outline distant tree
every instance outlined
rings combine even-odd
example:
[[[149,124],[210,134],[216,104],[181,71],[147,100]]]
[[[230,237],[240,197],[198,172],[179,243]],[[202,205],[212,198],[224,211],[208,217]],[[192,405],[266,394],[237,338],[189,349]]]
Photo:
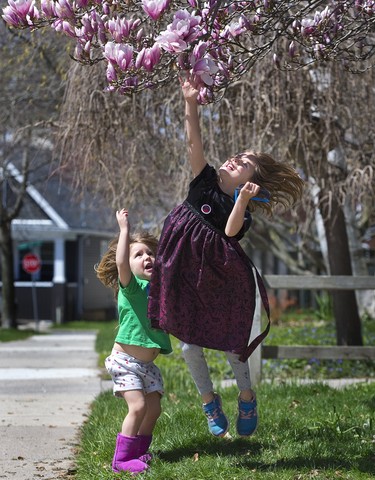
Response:
[[[17,328],[17,322],[14,283],[14,260],[11,227],[12,220],[18,216],[22,207],[31,171],[36,175],[41,166],[41,160],[35,153],[42,143],[50,142],[52,138],[51,122],[58,114],[58,102],[63,97],[62,76],[67,67],[61,69],[61,57],[66,64],[68,57],[55,54],[63,48],[63,43],[54,41],[45,34],[36,39],[32,38],[28,32],[16,34],[8,30],[4,24],[0,24],[0,196],[0,253],[2,292],[2,328]],[[13,167],[13,162],[17,162],[17,171]]]
[[[59,160],[63,168],[72,172],[76,192],[82,191],[87,185],[93,188],[115,209],[125,205],[134,212],[133,218],[138,218],[140,223],[154,225],[182,195],[182,179],[189,180],[190,174],[185,165],[185,147],[183,126],[179,109],[176,104],[180,105],[180,93],[175,84],[163,90],[141,92],[132,98],[120,95],[116,92],[103,92],[104,85],[103,66],[99,64],[88,68],[74,63],[69,71],[64,101],[59,120],[59,135],[58,150],[61,156]]]

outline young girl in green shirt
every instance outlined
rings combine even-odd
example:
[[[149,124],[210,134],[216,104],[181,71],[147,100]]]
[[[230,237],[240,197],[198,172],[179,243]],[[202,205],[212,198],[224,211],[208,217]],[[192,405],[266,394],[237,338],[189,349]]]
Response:
[[[154,362],[159,353],[168,355],[172,350],[170,340],[167,334],[159,330],[152,329],[147,314],[148,285],[150,280],[157,246],[157,239],[151,235],[146,233],[131,236],[127,210],[123,209],[115,213],[120,230],[119,236],[109,244],[109,249],[96,268],[97,276],[103,284],[113,288],[117,296],[119,328],[111,354],[105,361],[105,365],[112,378],[114,395],[124,399],[128,407],[128,412],[123,422],[121,432],[117,435],[116,446],[112,466],[114,472],[127,471],[136,474],[146,470],[151,456],[147,452],[152,440],[153,429],[161,413],[161,397],[164,393],[161,372]]]

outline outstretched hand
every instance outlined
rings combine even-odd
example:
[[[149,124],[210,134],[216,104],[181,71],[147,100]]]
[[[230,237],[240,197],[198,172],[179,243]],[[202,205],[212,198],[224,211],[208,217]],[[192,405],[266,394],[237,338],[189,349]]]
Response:
[[[193,101],[197,102],[197,96],[198,98],[199,91],[193,81],[188,77],[184,79],[180,77],[180,83],[182,91],[184,97],[186,102]]]
[[[128,229],[129,227],[128,212],[129,211],[124,208],[116,212],[116,218],[121,231],[122,228],[123,229]]]

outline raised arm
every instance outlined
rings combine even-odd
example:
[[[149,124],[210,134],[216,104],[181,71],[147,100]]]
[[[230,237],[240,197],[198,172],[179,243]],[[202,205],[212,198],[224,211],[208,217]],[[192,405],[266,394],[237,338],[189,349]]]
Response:
[[[198,110],[198,103],[197,99],[198,95],[198,91],[189,80],[183,80],[181,86],[185,101],[185,124],[188,146],[188,154],[189,160],[194,177],[195,177],[202,171],[206,164],[204,156]]]
[[[116,216],[120,230],[118,242],[116,252],[116,262],[118,273],[119,280],[122,287],[127,287],[130,282],[132,273],[131,272],[129,261],[129,251],[130,237],[129,230],[130,228],[128,218],[128,211],[124,209],[116,212]]]
[[[241,229],[243,225],[246,208],[250,199],[255,196],[256,196],[260,189],[259,185],[249,182],[247,182],[241,189],[238,198],[228,219],[225,230],[225,234],[230,237],[235,236]]]

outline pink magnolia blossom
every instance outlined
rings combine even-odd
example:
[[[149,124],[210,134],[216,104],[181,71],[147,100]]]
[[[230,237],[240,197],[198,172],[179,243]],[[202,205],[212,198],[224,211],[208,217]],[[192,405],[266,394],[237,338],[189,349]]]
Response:
[[[172,53],[181,53],[188,47],[188,43],[193,41],[198,37],[200,32],[198,27],[201,19],[201,17],[191,14],[186,10],[179,10],[174,16],[172,23],[167,26],[167,30],[163,31],[156,39],[156,42],[166,51]]]
[[[88,13],[85,13],[81,20],[82,26],[81,28],[76,28],[76,31],[77,37],[82,37],[88,39],[88,38],[92,38],[95,33],[95,29],[94,29],[92,24],[91,19]]]
[[[209,86],[212,86],[214,82],[213,78],[219,69],[217,64],[209,53],[205,53],[207,48],[207,42],[200,42],[194,49],[190,57],[190,61],[192,66],[192,72],[195,77],[201,81],[199,82]]]
[[[213,75],[217,73],[218,67],[213,60],[208,57],[206,57],[197,61],[194,65],[192,70],[193,70],[194,75],[198,77],[202,80],[204,84],[211,86],[214,82]]]
[[[234,21],[227,25],[221,34],[221,37],[226,37],[230,36],[230,37],[234,38],[240,35],[248,30],[249,22],[247,21],[242,17],[241,17],[237,20],[239,21]]]
[[[87,55],[91,54],[90,53],[91,47],[91,41],[89,40],[85,43],[84,48],[84,50]]]
[[[145,34],[144,29],[142,28],[140,28],[137,33],[136,36],[136,40],[139,42],[144,38]]]
[[[116,70],[114,66],[111,62],[108,62],[106,72],[106,77],[109,83],[114,82],[117,80],[117,75]]]
[[[104,23],[102,18],[94,11],[90,11],[89,13],[85,13],[81,19],[81,27],[76,27],[75,30],[77,38],[81,39],[92,40],[97,37],[99,41],[103,46],[107,41],[107,30]]]
[[[91,10],[89,16],[91,19],[92,24],[95,31],[99,31],[105,28],[105,26],[104,22],[102,18],[96,10]]]
[[[55,2],[55,6],[56,16],[61,19],[65,19],[74,18],[74,13],[73,9],[68,0],[58,0]]]
[[[123,71],[127,71],[133,64],[133,47],[128,44],[117,44],[114,42],[108,42],[105,46],[104,55],[112,64],[116,64]]]
[[[203,42],[200,42],[196,45],[195,46],[192,53],[194,58],[198,59],[204,56],[205,54],[208,50],[208,44],[209,43],[201,41]]]
[[[75,0],[74,2],[76,6],[76,7],[81,8],[86,8],[88,6],[89,2],[89,0]]]
[[[142,0],[142,7],[146,14],[155,21],[159,19],[159,18],[165,11],[169,6],[171,0]]]
[[[229,74],[229,70],[224,62],[218,62],[218,68],[220,72],[223,77],[228,79],[230,75]]]
[[[137,76],[133,76],[131,77],[127,77],[122,83],[118,90],[120,94],[125,94],[129,92],[133,92],[135,87],[137,87],[138,83],[139,83],[138,78]]]
[[[57,16],[55,6],[55,2],[54,2],[51,0],[41,0],[41,10],[45,16],[46,17],[51,17]]]
[[[211,90],[206,87],[202,87],[199,92],[198,99],[198,101],[202,104],[206,104],[212,102],[213,98],[213,94]]]
[[[190,42],[196,39],[199,35],[199,31],[198,27],[201,21],[201,17],[197,15],[193,12],[192,14],[186,10],[178,10],[175,15],[172,24],[168,25],[167,30],[173,31],[177,33],[181,37]]]
[[[114,40],[119,43],[126,40],[129,37],[130,29],[129,21],[125,18],[121,18],[117,17],[118,18],[108,20],[107,25],[108,30]]]
[[[6,23],[15,27],[25,26],[32,25],[34,21],[39,18],[39,10],[35,6],[34,0],[9,0],[8,6],[3,9],[3,13],[2,17]]]
[[[106,15],[110,15],[111,11],[111,7],[107,2],[103,2],[102,4],[103,12]]]
[[[78,61],[83,62],[85,63],[90,57],[90,52],[88,52],[86,46],[87,48],[86,42],[84,42],[78,41],[75,48],[73,58]]]
[[[57,32],[61,32],[71,37],[76,37],[76,33],[74,28],[69,22],[65,20],[60,19],[55,21],[53,25],[55,29]]]
[[[140,52],[138,52],[135,62],[135,67],[136,69],[140,69],[142,67],[144,58],[145,57],[146,49],[147,48],[143,48]]]
[[[135,63],[135,68],[141,68],[143,67],[146,71],[151,72],[156,64],[159,62],[161,54],[159,45],[154,43],[154,46],[150,48],[143,48],[138,54]]]
[[[178,53],[182,52],[187,49],[187,43],[181,38],[179,36],[176,32],[168,31],[164,31],[156,38],[156,42],[166,51],[170,53]]]

